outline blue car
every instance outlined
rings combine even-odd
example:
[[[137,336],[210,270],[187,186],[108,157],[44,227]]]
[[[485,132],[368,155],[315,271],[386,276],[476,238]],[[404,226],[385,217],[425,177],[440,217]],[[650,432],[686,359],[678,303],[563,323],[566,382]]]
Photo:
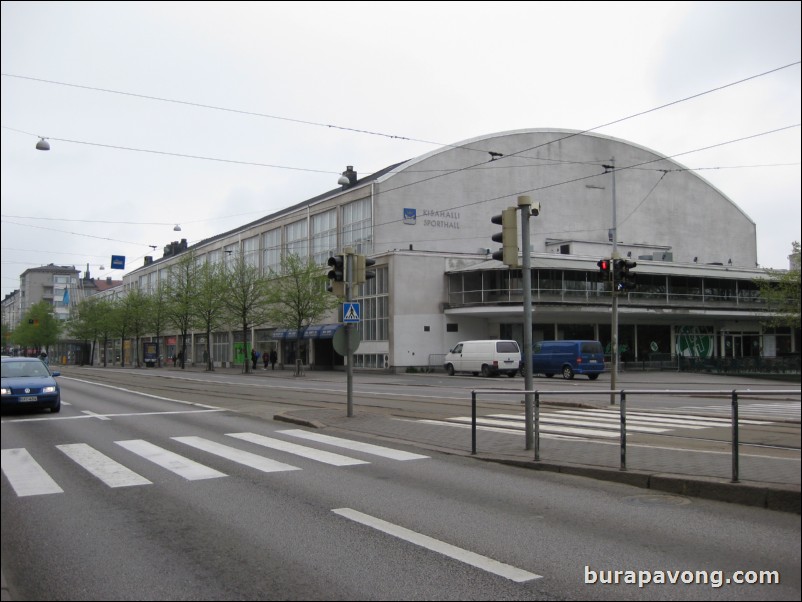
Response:
[[[559,340],[537,342],[533,347],[532,362],[533,374],[543,374],[547,377],[552,377],[556,374],[562,374],[564,379],[573,379],[576,374],[586,375],[591,380],[596,380],[605,369],[603,348],[600,342],[593,340]]]
[[[60,376],[60,372],[52,372],[39,358],[15,357],[3,357],[1,364],[2,389],[0,397],[3,410],[17,408],[25,410],[32,409],[48,409],[54,413],[59,412],[61,407],[60,388],[54,377]]]

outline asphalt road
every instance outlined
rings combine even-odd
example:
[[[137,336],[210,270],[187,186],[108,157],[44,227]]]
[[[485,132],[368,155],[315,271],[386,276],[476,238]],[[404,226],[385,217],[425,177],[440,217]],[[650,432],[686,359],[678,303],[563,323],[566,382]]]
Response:
[[[358,437],[333,441],[307,439],[320,433],[271,420],[265,413],[306,404],[315,408],[342,402],[342,390],[337,380],[241,377],[233,374],[95,370],[91,380],[87,372],[66,370],[62,382],[65,404],[62,413],[3,416],[2,565],[10,599],[530,599],[800,599],[800,516],[648,492],[623,485],[481,463],[397,444],[371,448],[355,446]],[[357,384],[357,403],[411,403],[419,411],[448,412],[463,390],[449,382],[420,386],[402,378]],[[52,481],[58,491],[35,471],[19,473],[18,459],[27,454]],[[759,578],[761,569],[780,584],[725,584],[726,579]]]

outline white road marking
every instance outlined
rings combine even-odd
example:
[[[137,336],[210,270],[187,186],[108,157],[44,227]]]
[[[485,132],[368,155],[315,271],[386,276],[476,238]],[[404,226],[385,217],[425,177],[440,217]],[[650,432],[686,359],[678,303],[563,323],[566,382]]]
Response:
[[[56,447],[78,464],[112,488],[152,484],[149,480],[134,472],[86,444],[71,444],[57,445]]]
[[[193,447],[238,463],[267,473],[274,472],[300,470],[300,468],[279,462],[248,452],[244,451],[211,441],[200,437],[190,436],[186,437],[173,437],[172,439]]]
[[[384,447],[310,432],[299,429],[293,429],[289,430],[277,431],[284,434],[327,444],[392,459],[404,461],[429,458],[428,456],[402,451]]]
[[[227,433],[228,436],[260,445],[269,448],[290,453],[317,461],[336,466],[344,466],[364,464],[368,464],[369,462],[330,452],[320,450],[287,442],[253,433]]]
[[[125,441],[115,441],[116,444],[188,480],[198,480],[223,477],[228,475],[145,441],[141,440],[127,440]]]
[[[406,541],[464,563],[519,583],[542,578],[542,576],[523,570],[476,553],[455,546],[349,508],[338,508],[331,511],[339,515]]]
[[[2,470],[12,487],[19,497],[50,494],[63,492],[56,482],[52,479],[24,448],[2,449]]]

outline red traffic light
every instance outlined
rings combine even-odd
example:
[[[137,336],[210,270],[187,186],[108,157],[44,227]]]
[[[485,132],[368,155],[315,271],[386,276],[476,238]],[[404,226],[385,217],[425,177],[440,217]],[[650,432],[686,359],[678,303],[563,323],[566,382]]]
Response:
[[[599,267],[600,271],[604,273],[608,273],[610,270],[610,260],[608,259],[602,259],[597,262],[597,266]]]

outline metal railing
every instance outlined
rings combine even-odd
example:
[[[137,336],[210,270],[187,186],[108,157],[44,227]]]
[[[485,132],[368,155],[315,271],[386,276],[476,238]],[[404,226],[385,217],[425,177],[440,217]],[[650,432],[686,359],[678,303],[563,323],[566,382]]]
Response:
[[[738,411],[739,395],[743,396],[802,395],[802,389],[734,389],[728,390],[708,389],[620,389],[612,391],[584,391],[582,395],[618,396],[620,408],[620,463],[619,470],[626,471],[626,442],[627,438],[626,421],[626,411],[627,397],[633,395],[645,396],[654,395],[699,395],[719,397],[730,397],[731,403],[732,483],[739,483],[739,428]],[[540,395],[577,395],[576,391],[558,390],[535,390],[527,391],[503,389],[478,389],[471,392],[472,402],[472,428],[472,455],[477,454],[477,399],[479,395],[515,395],[530,394],[534,395],[533,413],[534,449],[534,461],[540,462]]]

